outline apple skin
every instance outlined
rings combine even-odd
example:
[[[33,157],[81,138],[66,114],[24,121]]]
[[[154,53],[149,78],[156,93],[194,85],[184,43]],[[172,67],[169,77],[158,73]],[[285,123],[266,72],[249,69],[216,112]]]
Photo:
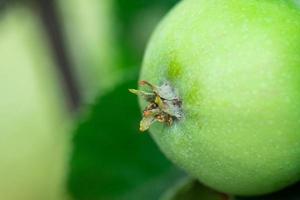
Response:
[[[278,1],[262,0],[258,1],[240,0],[186,0],[179,3],[165,18],[158,26],[149,43],[146,51],[140,76],[140,80],[146,80],[154,84],[158,85],[165,81],[169,81],[179,94],[183,102],[184,118],[169,127],[160,123],[156,123],[150,128],[150,132],[159,147],[169,159],[208,186],[223,192],[239,195],[258,195],[272,192],[294,183],[300,179],[300,13],[290,1]],[[141,109],[147,104],[140,98]]]

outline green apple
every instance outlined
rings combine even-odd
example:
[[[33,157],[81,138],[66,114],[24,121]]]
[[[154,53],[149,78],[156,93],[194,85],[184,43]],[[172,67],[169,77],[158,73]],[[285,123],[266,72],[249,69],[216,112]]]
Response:
[[[140,77],[140,79],[158,85],[166,81],[176,90],[182,102],[182,117],[173,121],[169,126],[159,123],[154,123],[150,129],[151,135],[168,158],[207,185],[220,191],[240,195],[256,195],[268,193],[278,190],[299,180],[300,176],[300,13],[290,1],[278,0],[185,0],[178,4],[167,16],[157,28],[147,48]],[[142,109],[147,104],[141,99]]]

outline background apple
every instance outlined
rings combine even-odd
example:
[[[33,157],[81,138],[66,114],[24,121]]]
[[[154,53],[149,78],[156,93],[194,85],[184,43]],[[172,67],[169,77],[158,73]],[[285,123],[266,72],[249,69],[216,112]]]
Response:
[[[150,130],[153,137],[161,149],[170,159],[207,185],[221,191],[241,195],[255,195],[267,193],[277,190],[295,182],[300,179],[300,53],[300,13],[290,1],[270,1],[264,0],[258,1],[236,0],[185,0],[180,3],[163,21],[156,30],[147,49],[140,78],[157,85],[166,80],[170,81],[181,97],[183,102],[184,118],[171,126],[167,127],[157,123]],[[145,102],[141,101],[144,109]]]

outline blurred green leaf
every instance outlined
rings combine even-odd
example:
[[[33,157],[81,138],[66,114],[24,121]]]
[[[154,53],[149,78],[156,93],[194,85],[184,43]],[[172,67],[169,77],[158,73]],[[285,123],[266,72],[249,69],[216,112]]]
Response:
[[[147,41],[148,41],[151,34],[158,23],[161,19],[179,0],[151,0],[153,1],[145,0],[113,0],[115,7],[115,13],[118,24],[118,42],[122,55],[123,67],[127,69],[130,68],[139,68]]]
[[[298,184],[293,185],[282,190],[268,195],[259,196],[255,197],[236,197],[235,200],[299,200],[300,198],[300,183],[296,183]]]
[[[198,181],[194,179],[189,178],[185,178],[185,179],[180,180],[177,185],[172,187],[162,196],[160,200],[230,200],[233,198],[228,195],[218,192],[207,187],[203,185]]]
[[[173,166],[161,153],[148,134],[141,134],[138,130],[140,118],[140,113],[137,102],[137,98],[128,92],[128,88],[136,88],[136,81],[128,81],[118,87],[112,92],[107,94],[98,100],[96,104],[91,108],[91,112],[78,128],[74,140],[74,153],[71,162],[71,169],[69,183],[69,188],[71,192],[76,199],[86,199],[90,200],[101,199],[109,200],[116,199],[125,199],[132,200],[136,199],[151,200],[156,199],[176,180],[184,176],[184,174]]]
[[[235,197],[218,192],[203,185],[195,179],[185,178],[179,181],[178,181],[177,185],[173,186],[162,196],[160,200],[300,200],[300,183],[296,184],[277,192],[271,194],[259,196],[251,197],[241,197],[235,196]]]

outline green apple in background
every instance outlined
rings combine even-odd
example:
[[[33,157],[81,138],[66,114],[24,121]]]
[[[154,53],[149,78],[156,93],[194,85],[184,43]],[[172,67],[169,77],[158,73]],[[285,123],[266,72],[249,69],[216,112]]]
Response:
[[[168,158],[207,185],[220,191],[240,195],[257,195],[273,192],[299,180],[300,176],[300,13],[290,1],[252,0],[184,0],[170,12],[157,28],[147,48],[140,79],[158,85],[168,80],[173,88],[174,87],[182,101],[182,107],[183,117],[169,126],[156,123],[150,128],[151,135]],[[143,109],[146,104],[141,100]]]
[[[0,199],[7,200],[60,200],[67,199],[65,183],[67,174],[70,146],[70,117],[67,112],[64,100],[64,96],[58,86],[59,81],[58,76],[55,72],[55,66],[41,25],[38,20],[37,16],[27,8],[15,7],[11,7],[1,13],[0,20],[0,136]]]

